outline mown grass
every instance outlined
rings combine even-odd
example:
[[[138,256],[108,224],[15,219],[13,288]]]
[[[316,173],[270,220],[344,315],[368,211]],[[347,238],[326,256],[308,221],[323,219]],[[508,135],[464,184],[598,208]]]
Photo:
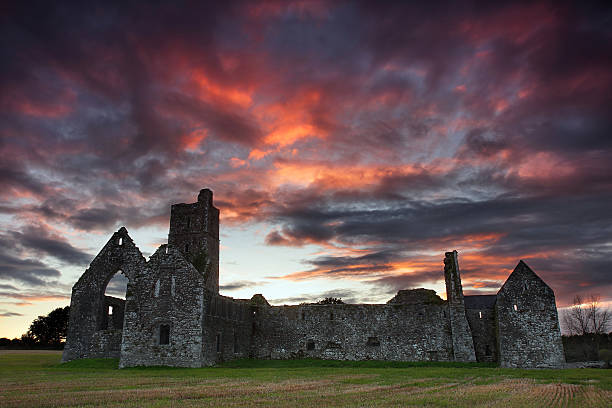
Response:
[[[0,354],[0,407],[107,406],[111,407],[224,406],[340,407],[357,406],[445,406],[462,407],[501,406],[505,407],[546,406],[612,407],[612,370],[584,369],[552,370],[522,370],[502,369],[484,364],[432,363],[406,363],[375,361],[347,362],[320,360],[241,360],[229,362],[216,367],[193,369],[157,367],[118,369],[116,359],[88,359],[59,364],[60,353]]]

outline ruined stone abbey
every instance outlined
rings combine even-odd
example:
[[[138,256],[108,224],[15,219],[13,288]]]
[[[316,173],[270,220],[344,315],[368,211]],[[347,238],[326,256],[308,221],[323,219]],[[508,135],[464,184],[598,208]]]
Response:
[[[262,295],[255,295],[250,299],[236,299],[219,294],[219,210],[213,206],[212,190],[200,190],[197,203],[172,205],[168,243],[160,246],[147,262],[124,227],[115,232],[74,286],[72,292],[69,327],[62,361],[96,357],[120,358],[120,367],[162,365],[188,367],[210,366],[225,360],[250,357],[279,359],[307,357],[330,359],[365,360],[496,362],[505,367],[557,367],[565,363],[554,292],[521,260],[496,295],[463,296],[457,251],[445,253],[444,261],[447,301],[438,297],[433,290],[421,289],[403,290],[385,304],[348,304],[271,306]],[[128,279],[126,300],[104,295],[108,282],[120,270]]]

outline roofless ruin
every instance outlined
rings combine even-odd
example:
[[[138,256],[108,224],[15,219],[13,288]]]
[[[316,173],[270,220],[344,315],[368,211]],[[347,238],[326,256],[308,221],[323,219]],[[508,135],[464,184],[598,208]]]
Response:
[[[496,295],[463,296],[457,252],[446,252],[444,261],[447,301],[426,289],[402,290],[385,304],[346,304],[271,306],[260,294],[248,299],[236,299],[219,294],[219,211],[213,204],[213,192],[203,188],[196,203],[172,205],[168,243],[160,246],[147,262],[124,227],[115,232],[74,286],[72,292],[69,326],[63,361],[97,357],[120,358],[120,367],[162,365],[188,367],[210,366],[225,360],[248,357],[280,359],[306,357],[346,360],[372,359],[406,361],[473,361],[496,362],[505,367],[558,367],[564,363],[564,358],[554,292],[521,260]],[[109,281],[120,270],[128,279],[126,300],[104,295]]]

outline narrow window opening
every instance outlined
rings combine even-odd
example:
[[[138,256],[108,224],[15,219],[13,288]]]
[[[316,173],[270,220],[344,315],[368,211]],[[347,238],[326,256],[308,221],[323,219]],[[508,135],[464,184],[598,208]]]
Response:
[[[108,315],[111,316],[113,315],[113,307],[111,304],[108,309]]]
[[[165,253],[168,254],[169,253],[169,249],[167,245],[165,248]]]
[[[217,334],[216,337],[216,352],[221,352],[221,334]]]
[[[333,312],[330,312],[330,320],[334,320],[334,316]]]
[[[378,338],[379,337],[368,337],[367,346],[380,346],[380,342]]]
[[[234,353],[238,353],[239,351],[239,347],[238,336],[236,332],[234,332],[234,338],[233,349]]]
[[[513,307],[514,311],[518,311],[518,309],[517,304],[514,304]]]
[[[185,244],[185,252],[188,253],[189,251],[189,244]]]
[[[170,326],[168,325],[160,325],[159,334],[159,344],[162,345],[167,345],[169,344],[170,332]]]
[[[491,350],[489,345],[487,344],[485,347],[485,355],[490,356],[491,354]]]
[[[315,342],[313,340],[309,340],[307,343],[306,347],[308,351],[313,350],[315,349]]]
[[[119,246],[122,246],[123,244],[123,238],[119,238],[118,243]]]
[[[191,224],[191,219],[189,216],[187,219],[187,228],[190,228]]]
[[[483,312],[479,311],[479,318],[482,319],[482,313]]]
[[[154,290],[154,297],[159,297],[160,289],[160,281],[159,278],[156,282]]]

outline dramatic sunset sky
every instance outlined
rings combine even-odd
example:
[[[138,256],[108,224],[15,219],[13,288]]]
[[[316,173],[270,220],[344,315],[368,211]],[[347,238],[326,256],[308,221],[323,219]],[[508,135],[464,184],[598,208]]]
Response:
[[[146,258],[167,239],[170,204],[195,201],[199,189],[209,187],[221,212],[221,294],[245,298],[261,292],[272,304],[297,303],[334,295],[348,302],[386,302],[400,288],[428,287],[444,296],[443,252],[458,249],[465,294],[494,294],[521,258],[556,291],[558,307],[568,306],[575,294],[600,294],[606,302],[612,298],[612,13],[606,7],[556,1],[539,3],[459,2],[421,6],[376,1],[210,2],[162,2],[158,4],[22,1],[2,7],[0,22],[0,337],[20,336],[36,316],[69,304],[71,287],[114,231],[125,225]]]

